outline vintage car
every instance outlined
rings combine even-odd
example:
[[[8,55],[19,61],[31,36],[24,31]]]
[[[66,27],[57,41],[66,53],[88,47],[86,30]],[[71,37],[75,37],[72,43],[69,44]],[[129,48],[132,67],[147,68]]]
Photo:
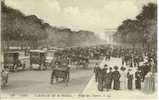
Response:
[[[30,50],[30,70],[35,69],[43,70],[47,69],[46,62],[46,51],[42,50]]]
[[[5,69],[9,69],[9,71],[16,71],[21,70],[25,70],[25,64],[23,64],[19,58],[20,52],[16,51],[8,51],[10,52],[5,52],[4,55],[4,67]]]

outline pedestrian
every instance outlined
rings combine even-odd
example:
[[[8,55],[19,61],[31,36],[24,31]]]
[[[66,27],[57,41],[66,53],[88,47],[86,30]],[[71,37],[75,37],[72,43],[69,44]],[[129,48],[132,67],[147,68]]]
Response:
[[[146,75],[145,78],[144,83],[143,92],[148,94],[153,93],[154,93],[155,89],[155,81],[153,73],[149,71]]]
[[[95,78],[96,83],[98,80],[99,68],[98,64],[97,62],[94,68]]]
[[[137,71],[135,73],[135,83],[136,89],[139,89],[140,91],[141,87],[141,72],[138,68]]]
[[[112,84],[113,78],[112,80],[112,75],[113,71],[112,73],[112,67],[110,67],[109,70],[108,74],[109,78],[110,79],[108,88],[111,89],[112,88]]]
[[[120,75],[121,73],[120,84],[120,89],[124,90],[125,89],[127,88],[127,83],[126,85],[127,81],[126,83],[127,79],[127,74],[125,70],[126,70],[126,68],[122,66],[121,68]]]
[[[127,75],[128,80],[128,84],[127,85],[129,90],[132,90],[133,84],[133,76],[132,69],[129,69]]]
[[[104,74],[103,81],[103,85],[106,89],[108,92],[109,90],[110,77],[108,73],[108,68],[104,68],[103,71],[104,71],[103,76]]]
[[[115,90],[119,90],[120,88],[120,80],[119,80],[121,76],[118,70],[118,66],[114,66],[114,70],[116,70],[112,73],[112,77],[114,82],[113,89]]]
[[[124,54],[122,57],[122,66],[124,66],[125,58]]]
[[[143,80],[144,81],[146,75],[151,69],[151,68],[148,62],[145,62],[143,66],[142,65],[143,69],[142,67]]]

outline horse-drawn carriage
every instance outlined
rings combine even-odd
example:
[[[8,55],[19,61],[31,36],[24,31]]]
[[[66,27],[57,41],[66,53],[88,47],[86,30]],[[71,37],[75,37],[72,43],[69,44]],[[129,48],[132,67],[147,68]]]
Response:
[[[40,70],[44,70],[47,69],[46,62],[46,51],[40,50],[30,50],[30,68],[31,70],[36,68],[33,66],[38,66],[36,67]]]
[[[9,71],[18,71],[19,69],[24,70],[25,70],[25,64],[22,64],[21,60],[19,58],[20,52],[16,51],[11,51],[9,52],[5,52],[4,55],[4,67],[5,69],[9,69]]]
[[[62,81],[66,83],[67,86],[70,78],[70,67],[68,67],[68,64],[63,62],[62,64],[60,61],[55,61],[54,66],[53,64],[51,65],[52,69],[51,79],[51,83],[52,85],[55,81],[58,82],[61,78],[62,80]]]

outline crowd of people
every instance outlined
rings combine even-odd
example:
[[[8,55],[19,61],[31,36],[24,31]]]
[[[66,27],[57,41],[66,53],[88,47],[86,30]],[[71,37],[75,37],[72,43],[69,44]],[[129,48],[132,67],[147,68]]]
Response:
[[[145,92],[154,92],[155,88],[155,77],[154,73],[158,70],[156,70],[157,66],[156,55],[154,51],[155,50],[143,51],[140,49],[125,49],[121,48],[123,49],[116,49],[112,52],[108,52],[111,54],[108,55],[107,53],[104,60],[110,61],[109,60],[112,57],[117,57],[122,59],[122,66],[114,66],[113,68],[106,64],[102,68],[101,65],[97,63],[96,64],[94,68],[95,78],[96,82],[98,82],[98,88],[101,84],[108,92],[110,89],[119,90],[124,90],[126,89],[133,90],[135,86],[135,89],[142,90]],[[116,55],[112,54],[111,53],[114,53],[114,51]],[[104,91],[100,89],[98,89],[101,91]],[[107,59],[108,57],[109,59]]]

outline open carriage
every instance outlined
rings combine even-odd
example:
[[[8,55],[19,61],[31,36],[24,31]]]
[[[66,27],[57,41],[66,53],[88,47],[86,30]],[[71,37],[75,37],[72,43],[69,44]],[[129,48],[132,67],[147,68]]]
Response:
[[[68,67],[68,66],[65,62],[65,64],[59,62],[55,62],[57,63],[53,63],[56,65],[51,65],[52,69],[51,80],[51,84],[55,83],[53,82],[58,82],[60,80],[66,83],[67,86],[70,78],[70,67]]]

